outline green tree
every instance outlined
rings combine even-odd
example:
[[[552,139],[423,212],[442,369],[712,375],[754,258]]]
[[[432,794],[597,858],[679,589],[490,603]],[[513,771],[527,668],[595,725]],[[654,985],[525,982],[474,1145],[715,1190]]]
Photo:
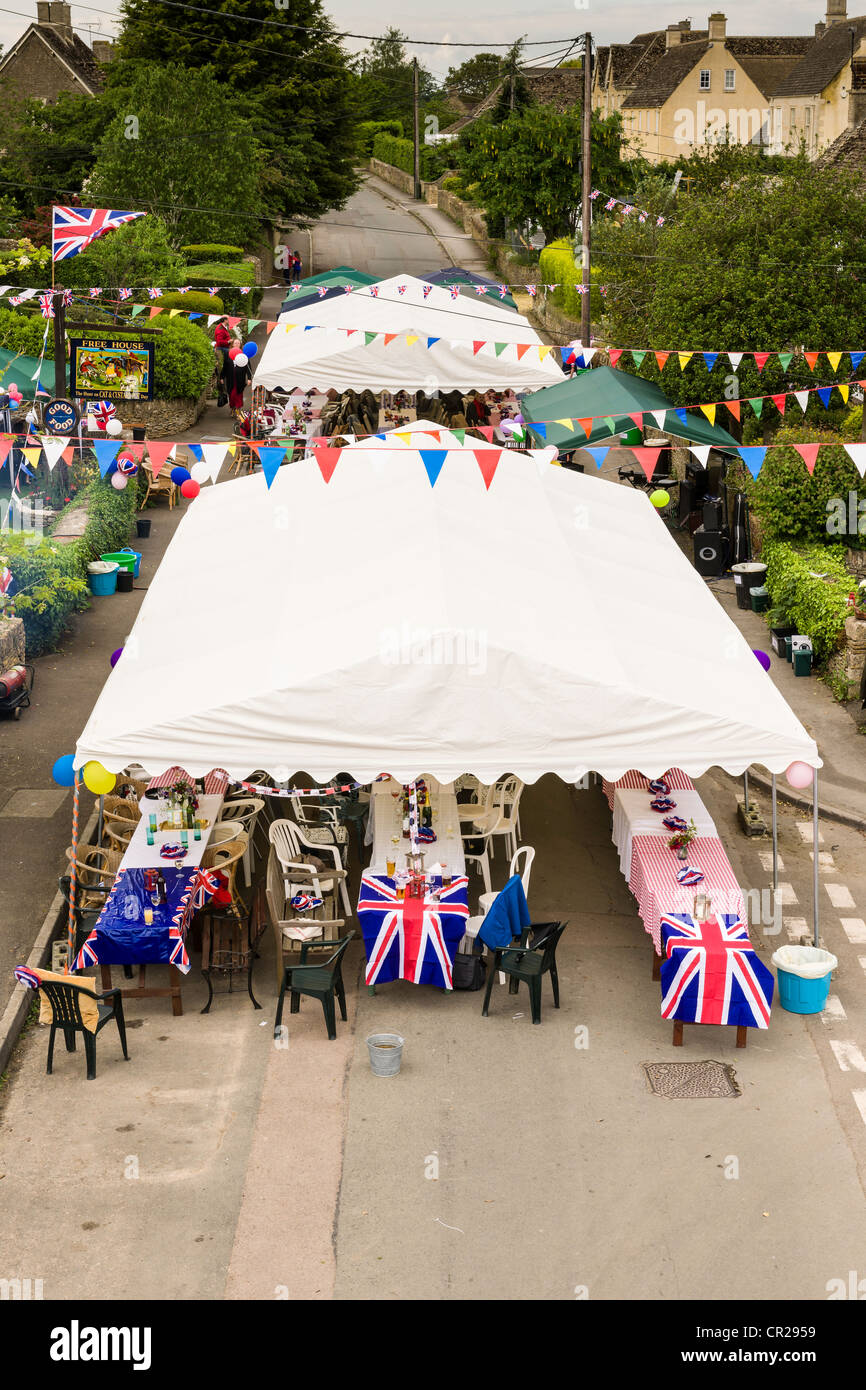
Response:
[[[497,84],[502,74],[503,60],[499,55],[488,52],[480,52],[458,66],[449,68],[444,84],[446,91],[453,91],[463,100],[468,103],[477,103],[483,100]]]
[[[62,93],[55,102],[47,105],[37,100],[21,101],[9,98],[0,102],[0,191],[12,196],[26,219],[38,218],[37,209],[52,202],[71,203],[73,194],[79,194],[92,168],[94,150],[114,112],[114,95],[105,93],[92,97]]]
[[[548,105],[538,105],[511,116],[500,125],[489,122],[472,123],[462,133],[460,155],[461,178],[464,185],[479,184],[477,199],[495,220],[509,219],[514,224],[541,228],[548,242],[575,234],[580,213],[581,197],[580,155],[582,131],[582,112],[576,107],[561,113]],[[595,112],[591,126],[593,177],[602,187],[625,187],[631,176],[621,157],[621,120],[617,113],[605,118]]]
[[[494,124],[501,124],[513,116],[529,109],[533,103],[532,95],[521,65],[522,61],[523,40],[518,40],[511,47],[502,60],[501,75],[503,79],[503,85],[493,112],[492,117]]]
[[[799,346],[817,349],[858,342],[866,335],[866,201],[859,181],[836,170],[823,170],[798,155],[772,176],[738,164],[717,186],[675,197],[661,230],[652,218],[641,226],[630,218],[621,230],[600,215],[595,224],[592,244],[607,277],[606,333],[618,347],[693,350],[695,355],[682,372],[674,351],[661,371],[651,354],[644,359],[640,374],[658,381],[676,403],[739,400],[745,439],[768,437],[783,421],[774,403],[759,397],[851,379],[851,365],[846,353],[835,372],[823,357],[814,372],[796,351]],[[726,354],[718,358],[709,374],[701,351],[789,350],[790,361],[772,355],[761,372],[748,356],[733,370]],[[810,395],[806,419],[819,425],[839,425],[846,409],[836,392],[827,411],[817,394]]]
[[[269,203],[283,218],[313,220],[332,208],[341,207],[358,186],[354,168],[354,112],[351,105],[349,61],[319,0],[289,0],[277,9],[272,0],[221,0],[221,4],[189,12],[154,0],[122,0],[124,23],[118,57],[107,68],[109,85],[130,85],[126,66],[143,62],[176,63],[188,69],[210,67],[216,80],[226,88],[219,130],[232,109],[247,118],[266,154],[265,185]],[[238,173],[238,161],[229,141],[222,141],[225,166]]]
[[[352,97],[359,120],[400,120],[407,134],[412,132],[414,101],[414,80],[413,63],[406,50],[406,36],[397,28],[390,26],[384,35],[374,41],[360,54],[355,66],[355,75],[352,87]],[[419,97],[421,103],[430,103],[437,95],[436,82],[427,70],[419,65]]]
[[[224,91],[208,69],[188,71],[176,65],[147,64],[131,69],[133,79],[100,142],[88,193],[99,206],[145,208],[163,218],[174,246],[197,241],[243,241],[252,237],[262,211],[262,157],[248,121],[232,106],[226,104]]]
[[[63,262],[58,269],[58,280],[70,288],[98,286],[107,291],[115,291],[121,287],[175,286],[184,283],[184,265],[170,242],[166,224],[157,216],[147,215],[101,236],[79,255]]]

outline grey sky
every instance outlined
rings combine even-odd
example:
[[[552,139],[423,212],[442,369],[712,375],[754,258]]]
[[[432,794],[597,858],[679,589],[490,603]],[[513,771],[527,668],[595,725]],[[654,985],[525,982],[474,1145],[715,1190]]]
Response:
[[[718,7],[727,15],[729,32],[739,34],[812,33],[816,22],[823,17],[824,0],[794,0],[782,7],[766,7],[757,11],[751,0],[723,0],[718,6],[706,0],[701,8],[682,0],[659,5],[658,0],[558,0],[541,0],[535,5],[522,7],[514,0],[442,0],[437,4],[422,0],[327,0],[326,8],[340,28],[359,33],[379,34],[391,24],[419,39],[468,43],[481,48],[526,34],[530,40],[567,40],[588,28],[599,43],[627,40],[635,34],[690,16],[695,27],[705,26],[707,14]],[[73,21],[82,37],[113,34],[117,29],[117,7],[112,0],[94,0],[92,8],[73,4]],[[6,0],[0,15],[0,43],[7,49],[36,16],[36,0]],[[418,47],[415,51],[432,73],[442,77],[450,66],[471,55],[472,49]],[[527,53],[538,58],[555,50],[556,45],[531,47]],[[350,43],[350,48],[364,47],[363,43]]]

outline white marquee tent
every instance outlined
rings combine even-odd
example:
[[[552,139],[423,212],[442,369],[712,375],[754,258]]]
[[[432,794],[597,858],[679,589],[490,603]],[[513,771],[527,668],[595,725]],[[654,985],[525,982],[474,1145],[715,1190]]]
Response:
[[[241,779],[260,767],[281,780],[300,771],[321,782],[340,772],[364,783],[387,771],[405,783],[424,773],[446,781],[470,771],[487,784],[508,770],[530,783],[550,771],[573,783],[591,769],[613,780],[632,767],[656,777],[673,765],[698,776],[715,764],[736,775],[756,763],[777,774],[795,760],[821,766],[814,744],[702,579],[686,561],[644,494],[550,465],[549,456],[482,449],[486,465],[499,460],[488,491],[473,445],[441,431],[441,443],[415,426],[407,444],[392,436],[347,447],[327,485],[314,458],[280,468],[270,492],[259,474],[205,489],[185,515],[150,586],[123,654],[107,681],[77,746],[76,766],[95,758],[115,772],[136,761],[155,775],[176,764],[197,777],[217,767]]]
[[[450,290],[407,276],[399,276],[282,314],[265,347],[254,375],[254,387],[283,388],[390,391],[493,389],[535,390],[563,381],[556,359],[556,350],[545,347],[526,319],[488,296],[452,298]]]

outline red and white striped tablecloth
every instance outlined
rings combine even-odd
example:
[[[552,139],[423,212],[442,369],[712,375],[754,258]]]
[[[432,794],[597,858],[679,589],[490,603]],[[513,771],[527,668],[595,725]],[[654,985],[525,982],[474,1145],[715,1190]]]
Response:
[[[635,836],[632,842],[629,888],[637,900],[639,914],[647,931],[652,937],[657,955],[661,955],[660,917],[663,913],[692,912],[695,893],[705,893],[710,897],[712,913],[734,913],[747,920],[744,896],[719,838],[698,838],[689,845],[686,864],[705,873],[703,881],[693,887],[677,883],[677,872],[685,866],[673,850],[667,848],[664,839],[654,836]]]
[[[161,775],[150,780],[148,784],[148,790],[167,788],[180,779],[194,785],[194,779],[180,767],[173,767]],[[230,780],[227,774],[221,770],[213,770],[204,777],[204,794],[225,796]]]
[[[616,782],[603,781],[603,789],[610,809],[613,810],[614,796],[615,790],[620,789],[648,790],[649,778],[633,770],[628,772]],[[673,768],[663,774],[664,779],[668,782],[672,790],[686,791],[695,789],[692,781],[681,769]]]

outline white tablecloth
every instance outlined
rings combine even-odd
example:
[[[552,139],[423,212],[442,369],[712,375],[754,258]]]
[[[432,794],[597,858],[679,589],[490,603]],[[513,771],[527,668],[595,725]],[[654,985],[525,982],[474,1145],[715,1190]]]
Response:
[[[399,784],[393,781],[374,783],[371,794],[367,841],[373,845],[372,856],[366,872],[385,875],[387,857],[396,848],[398,867],[405,867],[405,856],[409,851],[409,841],[402,838],[402,800],[390,794],[399,789]],[[438,862],[447,864],[453,876],[464,876],[465,864],[456,796],[451,784],[441,785],[431,778],[426,778],[434,814],[433,829],[437,836],[436,841],[422,846],[427,869]],[[395,835],[400,836],[399,844],[394,846],[391,839]]]
[[[718,832],[698,792],[692,791],[671,790],[670,799],[676,802],[676,807],[667,813],[657,813],[650,808],[651,794],[644,790],[618,789],[614,793],[613,816],[613,841],[618,851],[621,869],[625,879],[629,879],[631,868],[632,841],[635,836],[657,835],[669,838],[674,833],[662,825],[663,820],[670,816],[679,817],[688,823],[693,819],[699,837],[717,837]]]
[[[187,830],[189,852],[181,862],[160,857],[160,845],[180,842],[180,832],[176,830],[165,832],[155,831],[153,846],[147,844],[147,830],[150,815],[155,814],[157,825],[169,818],[168,805],[163,799],[159,801],[144,797],[140,803],[142,818],[138,823],[120,865],[120,870],[135,868],[198,867],[213,835],[213,829],[225,798],[220,795],[204,795],[199,797],[198,817],[210,822],[201,832],[201,839],[196,842],[192,828]]]

